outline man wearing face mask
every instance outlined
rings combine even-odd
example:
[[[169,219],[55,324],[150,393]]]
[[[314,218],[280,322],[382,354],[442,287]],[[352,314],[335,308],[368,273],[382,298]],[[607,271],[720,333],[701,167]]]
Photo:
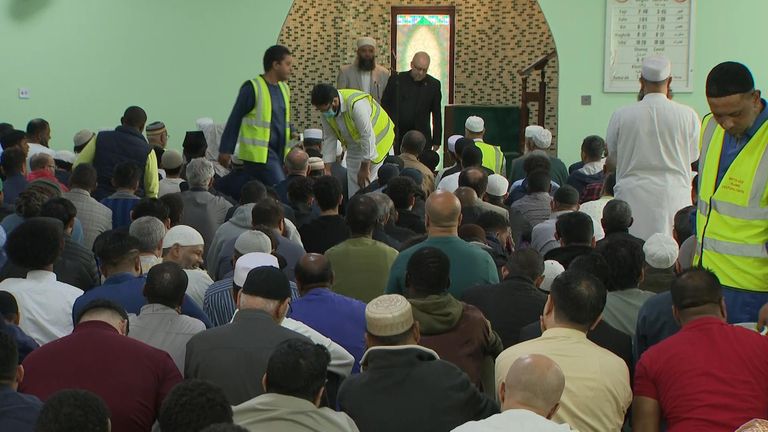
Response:
[[[392,148],[394,140],[394,124],[386,113],[370,94],[351,89],[337,89],[327,84],[318,84],[312,89],[311,104],[322,113],[323,139],[323,160],[327,163],[325,167],[326,175],[331,175],[331,163],[335,161],[336,140],[341,142],[347,153],[348,195],[353,196],[358,190],[365,187],[376,179],[378,169]]]
[[[375,52],[376,50],[376,43],[375,39],[368,37],[362,37],[357,40],[357,53],[356,58],[353,63],[343,66],[340,71],[337,78],[337,88],[342,89],[356,89],[366,93],[370,94],[377,103],[381,103],[384,92],[390,76],[390,72],[383,66],[376,64]]]
[[[706,96],[712,114],[705,117],[702,124],[701,155],[699,162],[699,194],[696,226],[698,243],[694,265],[700,265],[714,272],[722,282],[728,322],[757,322],[759,308],[768,301],[768,134],[766,100],[762,99],[760,90],[756,90],[751,72],[745,65],[734,62],[724,62],[714,67],[708,75],[706,83]]]
[[[263,57],[264,74],[245,82],[241,87],[236,101],[222,134],[219,152],[219,162],[223,167],[228,167],[238,144],[238,158],[243,161],[245,171],[266,185],[272,186],[284,180],[283,161],[291,134],[290,115],[290,90],[286,82],[291,74],[293,58],[287,47],[276,45],[268,48]]]
[[[679,209],[690,205],[690,186],[693,175],[690,164],[698,158],[697,142],[700,128],[698,116],[690,107],[669,100],[669,88],[672,81],[671,64],[667,58],[660,56],[652,56],[643,60],[640,81],[642,100],[631,105],[621,108],[614,113],[609,123],[605,140],[607,145],[609,158],[616,162],[616,176],[615,197],[629,203],[635,214],[635,222],[630,229],[631,234],[644,240],[656,233],[671,235],[674,216]]]
[[[411,70],[395,74],[390,78],[382,97],[381,104],[393,120],[396,127],[395,153],[400,154],[400,144],[404,135],[412,129],[423,133],[432,149],[437,150],[441,144],[442,132],[441,102],[442,98],[440,81],[427,73],[430,65],[430,56],[424,52],[417,52],[411,62]],[[432,121],[430,128],[430,117]]]

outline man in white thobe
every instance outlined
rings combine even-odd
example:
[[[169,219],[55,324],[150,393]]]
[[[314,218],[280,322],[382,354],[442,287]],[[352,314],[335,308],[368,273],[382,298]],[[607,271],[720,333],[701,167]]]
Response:
[[[698,159],[699,119],[695,111],[689,107],[670,100],[671,66],[667,58],[652,55],[643,61],[640,82],[640,102],[621,108],[614,113],[609,123],[606,138],[609,155],[616,163],[616,175],[615,198],[629,202],[634,215],[634,222],[630,229],[631,234],[644,240],[656,233],[671,235],[674,216],[679,209],[691,205],[690,193],[692,176],[691,163]]]

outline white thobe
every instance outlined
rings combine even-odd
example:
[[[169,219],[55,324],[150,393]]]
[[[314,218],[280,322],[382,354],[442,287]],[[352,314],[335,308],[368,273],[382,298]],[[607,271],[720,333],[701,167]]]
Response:
[[[633,212],[634,222],[630,229],[630,234],[645,240],[655,233],[672,234],[674,215],[679,209],[691,205],[690,193],[692,176],[691,163],[698,159],[698,145],[700,122],[697,114],[690,107],[671,101],[662,93],[649,93],[640,102],[618,109],[613,115],[608,126],[606,141],[610,157],[615,157],[617,162],[616,175],[615,198],[628,202]]]
[[[360,139],[354,140],[346,127],[343,117],[349,108],[341,95],[339,93],[340,111],[336,118],[336,123],[341,136],[337,136],[324,116],[321,119],[324,137],[322,149],[324,163],[331,163],[336,162],[336,140],[342,141],[346,148],[346,156],[349,196],[353,196],[360,188],[357,182],[357,178],[362,160],[371,160],[369,182],[377,178],[377,172],[381,164],[377,164],[372,161],[377,157],[376,141],[371,120],[372,107],[365,99],[356,103],[351,113],[352,119],[360,135]]]

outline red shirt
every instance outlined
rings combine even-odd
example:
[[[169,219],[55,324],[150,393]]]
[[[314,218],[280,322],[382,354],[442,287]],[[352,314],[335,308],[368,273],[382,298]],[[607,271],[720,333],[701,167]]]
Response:
[[[658,401],[669,432],[693,431],[730,432],[752,419],[768,417],[768,338],[746,329],[729,325],[714,317],[705,317],[689,322],[678,333],[655,345],[643,354],[636,368],[634,387],[635,396],[649,397]]]
[[[19,387],[20,392],[34,395],[44,401],[59,390],[73,388],[89,390],[100,396],[105,402],[111,413],[112,430],[116,432],[139,431],[150,431],[159,411],[160,405],[167,394],[182,378],[170,356],[165,352],[128,337],[120,335],[114,327],[102,321],[88,321],[76,326],[72,334],[46,344],[27,356],[24,362],[25,376]]]

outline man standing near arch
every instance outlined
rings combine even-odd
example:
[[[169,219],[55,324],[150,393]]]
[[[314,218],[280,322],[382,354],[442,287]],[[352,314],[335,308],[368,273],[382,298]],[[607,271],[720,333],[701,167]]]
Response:
[[[370,37],[362,37],[357,40],[357,51],[355,60],[352,64],[344,65],[340,70],[337,80],[337,88],[342,89],[356,89],[366,93],[370,94],[377,103],[381,103],[383,95],[389,79],[390,74],[389,70],[380,65],[376,64],[376,40]]]
[[[282,168],[284,155],[288,146],[291,132],[290,117],[290,90],[286,82],[291,74],[293,58],[287,47],[275,45],[267,49],[263,58],[264,74],[245,82],[241,87],[237,99],[224,129],[219,150],[219,163],[225,167],[229,167],[232,155],[239,144],[237,157],[243,161],[245,171],[268,186],[273,186],[286,178]]]
[[[394,75],[390,78],[382,97],[381,105],[386,110],[396,126],[395,153],[399,154],[402,137],[411,130],[416,130],[422,133],[433,150],[437,150],[441,144],[442,132],[442,123],[441,108],[442,98],[440,81],[427,73],[430,65],[430,56],[424,52],[416,52],[410,64],[412,69]]]

